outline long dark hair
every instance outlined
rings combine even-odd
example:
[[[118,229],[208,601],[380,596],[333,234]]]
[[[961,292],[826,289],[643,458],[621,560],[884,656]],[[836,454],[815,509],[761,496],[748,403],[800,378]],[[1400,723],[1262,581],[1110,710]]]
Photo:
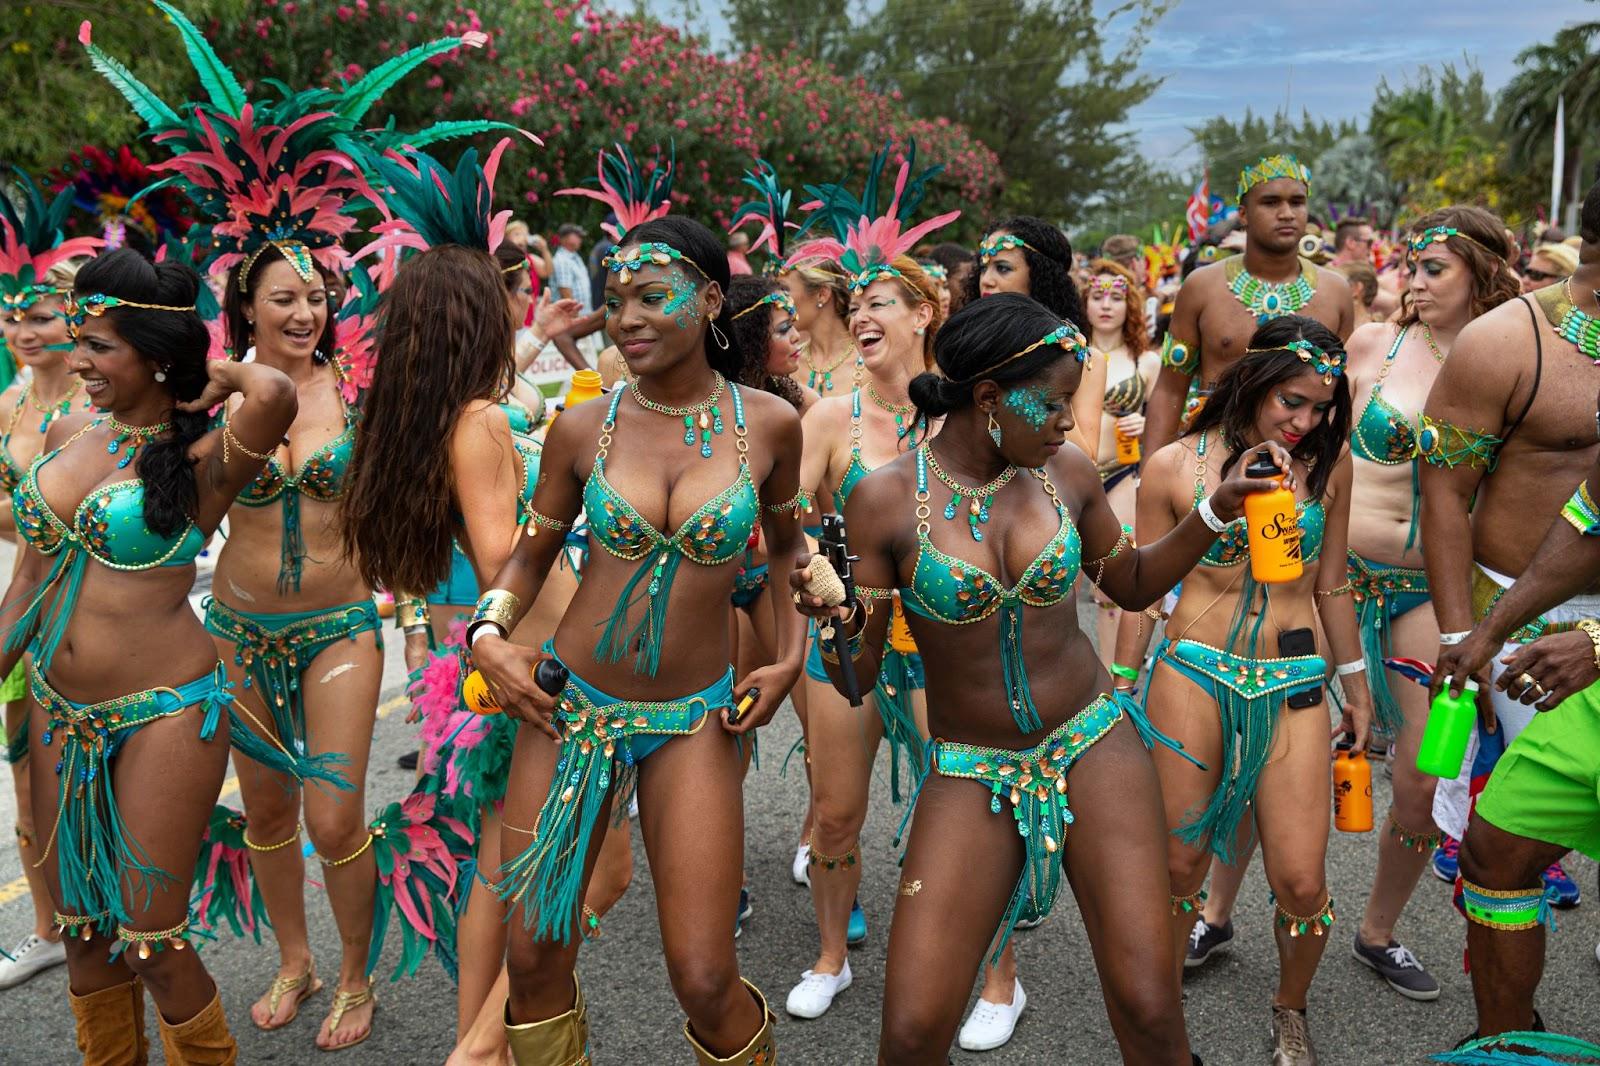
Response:
[[[1224,479],[1240,456],[1251,447],[1246,436],[1254,430],[1260,409],[1274,387],[1313,369],[1286,345],[1295,340],[1306,340],[1330,355],[1344,356],[1344,345],[1334,333],[1317,320],[1301,315],[1286,315],[1259,326],[1249,340],[1247,353],[1225,371],[1186,434],[1193,437],[1219,426],[1230,454],[1219,470]],[[1334,396],[1323,421],[1289,451],[1308,466],[1307,487],[1311,499],[1320,499],[1348,437],[1352,418],[1352,401],[1346,374],[1335,377]]]
[[[505,240],[499,245],[494,254],[494,258],[501,273],[504,288],[507,294],[516,293],[519,275],[530,270],[529,260],[525,252],[509,240]],[[519,328],[522,323],[515,323]]]
[[[693,261],[695,267],[685,268],[692,278],[697,271],[718,284],[724,295],[721,311],[714,324],[730,345],[725,350],[716,342],[710,323],[705,327],[703,337],[705,354],[710,366],[731,381],[748,384],[750,380],[750,357],[742,351],[734,332],[727,296],[731,280],[726,249],[714,234],[699,222],[682,216],[670,215],[639,225],[625,234],[620,246],[626,248],[649,242],[668,244]],[[764,374],[764,346],[754,364],[760,374]]]
[[[252,343],[253,328],[243,311],[254,295],[262,273],[271,263],[286,259],[275,245],[268,245],[250,262],[244,292],[240,291],[239,276],[245,265],[243,261],[228,272],[223,302],[223,313],[226,326],[226,342],[231,358],[242,361]],[[329,299],[324,327],[312,359],[319,365],[327,364],[335,350],[336,308]],[[330,280],[328,271],[316,262],[315,268],[325,287]]]
[[[1035,379],[1061,359],[1073,357],[1058,344],[1042,345],[1018,359],[1005,362],[1008,356],[1024,350],[1063,324],[1061,318],[1036,300],[1016,293],[1001,293],[963,305],[939,330],[934,341],[934,359],[939,371],[919,374],[908,385],[909,398],[917,405],[919,426],[973,405],[973,388],[980,380],[990,380],[1003,387]]]
[[[454,517],[449,441],[463,409],[472,401],[500,396],[514,374],[512,326],[500,270],[489,254],[457,245],[442,245],[419,254],[402,267],[379,307],[376,329],[376,368],[357,435],[348,486],[343,503],[343,534],[346,551],[369,584],[409,593],[424,593],[449,575]]]
[[[1086,322],[1082,301],[1072,275],[1074,253],[1069,238],[1057,227],[1034,216],[1014,216],[991,223],[985,231],[983,242],[987,242],[993,234],[1001,231],[1019,236],[1027,245],[1020,250],[1029,269],[1029,295],[1053,313],[1082,330]],[[978,301],[982,269],[982,261],[975,261],[967,279],[966,298],[970,303]]]
[[[164,387],[176,402],[196,399],[209,381],[206,364],[211,335],[199,314],[118,306],[105,312],[107,320],[140,357],[165,373]],[[172,410],[173,431],[139,447],[135,470],[144,484],[143,513],[145,524],[159,535],[171,537],[181,532],[197,513],[198,489],[189,447],[210,429],[207,413]],[[175,307],[194,307],[202,282],[191,268],[174,260],[155,264],[133,249],[121,248],[92,259],[78,271],[73,287],[76,296],[99,294],[136,302]]]
[[[775,278],[756,275],[740,275],[732,278],[726,296],[732,324],[730,336],[742,351],[746,352],[746,366],[756,371],[750,380],[740,380],[742,384],[773,393],[791,403],[798,410],[803,401],[803,394],[798,384],[787,376],[778,377],[766,372],[766,362],[770,345],[771,317],[759,305],[764,298],[775,293],[788,291]]]

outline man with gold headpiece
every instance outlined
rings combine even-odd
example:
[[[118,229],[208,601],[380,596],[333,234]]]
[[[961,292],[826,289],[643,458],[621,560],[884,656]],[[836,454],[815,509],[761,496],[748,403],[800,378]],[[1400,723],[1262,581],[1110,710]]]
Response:
[[[1198,269],[1182,284],[1162,354],[1162,371],[1148,403],[1143,453],[1149,455],[1174,439],[1222,373],[1242,355],[1250,337],[1259,324],[1287,314],[1303,314],[1318,320],[1344,340],[1353,329],[1353,303],[1344,276],[1299,256],[1299,243],[1307,228],[1310,171],[1292,155],[1272,155],[1244,169],[1238,182],[1238,201],[1248,240],[1243,255]]]

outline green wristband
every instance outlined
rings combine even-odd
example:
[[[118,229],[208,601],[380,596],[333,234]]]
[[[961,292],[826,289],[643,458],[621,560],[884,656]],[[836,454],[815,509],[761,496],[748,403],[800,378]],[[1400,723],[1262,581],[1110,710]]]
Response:
[[[1113,663],[1109,668],[1110,673],[1115,676],[1132,681],[1137,681],[1139,677],[1139,672],[1136,668],[1130,667],[1117,663]]]

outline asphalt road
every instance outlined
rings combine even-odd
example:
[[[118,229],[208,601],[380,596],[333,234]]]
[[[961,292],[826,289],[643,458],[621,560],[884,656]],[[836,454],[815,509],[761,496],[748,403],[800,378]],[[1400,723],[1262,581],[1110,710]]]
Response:
[[[766,759],[746,785],[747,861],[755,911],[738,943],[742,968],[779,1009],[778,1040],[783,1063],[866,1064],[874,1060],[886,937],[897,877],[890,840],[900,815],[888,800],[887,768],[881,761],[862,845],[865,866],[861,900],[871,923],[869,939],[851,958],[856,981],[822,1020],[801,1022],[784,1017],[780,1004],[815,950],[809,894],[790,880],[789,869],[805,797],[803,774],[779,775],[781,755],[799,734],[796,719],[786,710],[761,738]],[[1375,835],[1335,834],[1330,853],[1331,887],[1342,914],[1312,993],[1310,1020],[1323,1064],[1416,1064],[1474,1029],[1470,985],[1460,965],[1465,926],[1449,905],[1449,887],[1425,875],[1399,933],[1441,982],[1444,995],[1432,1005],[1403,1000],[1351,957],[1349,943],[1374,865]],[[661,955],[649,871],[636,847],[636,875],[629,893],[605,920],[603,939],[584,950],[579,965],[588,998],[594,1056],[598,1063],[690,1063]],[[1080,920],[1067,893],[1045,926],[1019,936],[1022,971],[1030,1005],[1010,1046],[985,1055],[954,1054],[954,1062],[1084,1064],[1115,1063],[1115,1048]],[[1258,863],[1240,898],[1234,944],[1188,980],[1186,1009],[1190,1033],[1209,1065],[1268,1062],[1268,1007],[1276,973],[1270,906]],[[416,980],[380,986],[375,1032],[369,1041],[330,1060],[344,1065],[442,1063],[451,1046],[455,997],[448,978],[430,959]],[[1538,1003],[1551,1028],[1600,1041],[1600,969],[1594,954],[1600,928],[1595,864],[1576,856],[1569,867],[1587,895],[1580,909],[1560,914]],[[248,941],[223,941],[203,949],[240,1043],[242,1063],[320,1061],[312,1043],[315,1030],[328,1005],[326,992],[309,1002],[296,1023],[271,1035],[255,1031],[246,1011],[275,973],[275,951]],[[0,1063],[57,1064],[77,1061],[63,969],[56,969],[0,996]],[[413,728],[392,712],[378,722],[367,797],[370,809],[406,793],[412,780],[394,761],[412,745]],[[9,946],[26,932],[30,917],[17,854],[9,847],[0,852],[0,941]],[[324,971],[334,968],[337,937],[323,892],[307,885],[312,934]],[[390,641],[384,695],[395,696],[403,675],[397,641]],[[1388,809],[1388,781],[1375,772],[1375,810]],[[0,825],[14,817],[12,791],[0,789]]]

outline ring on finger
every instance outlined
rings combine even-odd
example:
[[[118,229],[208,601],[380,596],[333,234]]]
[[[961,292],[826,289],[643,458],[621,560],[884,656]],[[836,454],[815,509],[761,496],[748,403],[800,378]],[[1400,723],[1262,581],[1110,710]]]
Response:
[[[796,590],[792,593],[793,601],[797,605],[802,605],[802,594],[800,590]]]

